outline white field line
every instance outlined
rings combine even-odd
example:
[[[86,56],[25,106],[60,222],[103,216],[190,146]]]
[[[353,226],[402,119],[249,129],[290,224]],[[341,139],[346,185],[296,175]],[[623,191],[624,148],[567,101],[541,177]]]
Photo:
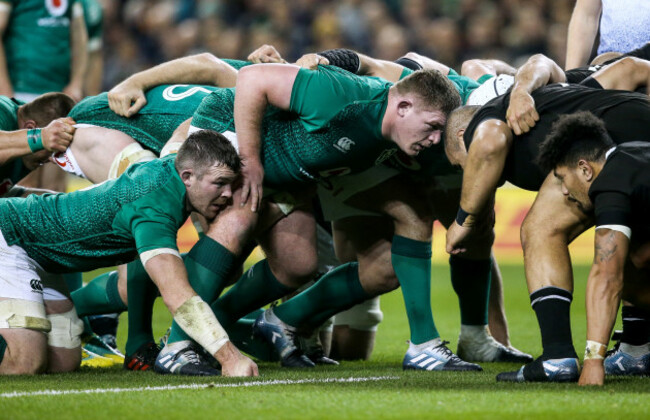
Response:
[[[261,381],[238,383],[216,383],[173,385],[131,388],[104,388],[73,390],[47,390],[28,392],[12,392],[0,394],[0,398],[32,397],[33,396],[53,396],[64,395],[87,394],[120,393],[127,392],[159,391],[187,389],[228,388],[238,388],[283,385],[313,384],[320,383],[351,383],[395,380],[400,378],[393,376],[379,376],[375,377],[360,377],[338,378],[312,379],[288,380],[277,380]]]

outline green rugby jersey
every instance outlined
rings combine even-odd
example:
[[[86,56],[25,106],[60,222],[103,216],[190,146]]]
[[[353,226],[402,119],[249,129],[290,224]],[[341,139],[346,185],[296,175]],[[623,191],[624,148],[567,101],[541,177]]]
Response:
[[[213,86],[195,85],[161,85],[146,91],[147,104],[135,115],[129,118],[123,117],[114,113],[109,107],[106,93],[84,99],[75,106],[68,115],[78,123],[84,123],[117,130],[129,135],[145,148],[149,149],[158,154],[170,138],[176,128],[183,122],[191,117],[204,97],[219,88]]]
[[[315,70],[300,69],[293,87],[289,113],[270,106],[263,120],[262,131],[262,160],[265,170],[265,184],[274,188],[285,189],[330,176],[360,172],[388,158],[397,149],[395,144],[383,138],[381,131],[381,124],[385,111],[390,83],[382,79],[370,77],[360,77],[331,66],[322,66]],[[220,131],[234,131],[234,89],[221,89],[206,97],[194,116],[192,123],[195,127]]]
[[[79,0],[0,0],[11,5],[11,13],[3,39],[9,75],[14,91],[30,93],[43,93],[53,91],[60,91],[69,83],[71,64],[70,37],[70,26],[73,6]]]
[[[177,249],[176,240],[177,232],[189,215],[186,209],[186,189],[174,166],[175,155],[132,166],[120,178],[67,194],[31,195],[27,198],[11,198],[0,200],[0,230],[8,244],[20,246],[47,271],[55,273],[83,271],[130,262],[140,253],[161,248]]]
[[[24,167],[22,159],[15,159],[0,167],[0,197],[7,193],[12,186],[26,176],[30,172]],[[17,118],[17,113],[18,109],[23,103],[14,99],[4,96],[0,96],[0,130],[5,131],[14,131],[19,129]]]

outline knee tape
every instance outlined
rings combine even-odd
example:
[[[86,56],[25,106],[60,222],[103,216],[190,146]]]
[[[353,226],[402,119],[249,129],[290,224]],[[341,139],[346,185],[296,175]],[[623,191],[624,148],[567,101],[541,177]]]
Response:
[[[118,177],[131,165],[138,162],[150,161],[151,160],[156,159],[156,155],[149,150],[144,150],[139,144],[134,143],[121,150],[115,157],[111,165],[108,176],[108,179],[114,179]]]
[[[335,316],[334,325],[347,325],[352,329],[364,331],[376,331],[379,324],[383,319],[383,314],[380,307],[378,295],[349,309],[340,313]]]
[[[48,319],[45,313],[45,308],[43,303],[20,299],[8,299],[0,301],[0,328],[20,328],[29,329],[37,331],[48,332],[51,328],[51,323]]]
[[[50,321],[52,326],[51,330],[48,334],[48,346],[72,349],[80,346],[81,344],[80,336],[84,329],[83,323],[77,316],[75,309],[72,309],[66,313],[47,315]]]

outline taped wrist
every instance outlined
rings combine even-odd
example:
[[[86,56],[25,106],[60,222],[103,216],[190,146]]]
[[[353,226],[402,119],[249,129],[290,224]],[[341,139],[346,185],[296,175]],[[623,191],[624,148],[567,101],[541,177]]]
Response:
[[[356,75],[360,68],[360,60],[358,54],[352,50],[344,49],[332,49],[317,53],[322,56],[328,59],[330,65],[332,65],[348,71]]]
[[[467,212],[461,207],[459,207],[456,218],[456,223],[460,226],[466,227],[470,227],[474,225],[475,221],[475,216]]]
[[[27,139],[29,147],[32,152],[36,152],[45,149],[42,140],[41,131],[40,127],[36,129],[29,129],[27,132]]]
[[[584,356],[584,360],[603,360],[605,357],[607,349],[607,345],[600,343],[595,341],[587,340],[585,352]]]
[[[184,302],[177,310],[174,316],[174,320],[183,330],[187,334],[204,348],[213,355],[225,344],[229,341],[228,335],[219,322],[208,304],[202,300],[199,296],[195,295]]]

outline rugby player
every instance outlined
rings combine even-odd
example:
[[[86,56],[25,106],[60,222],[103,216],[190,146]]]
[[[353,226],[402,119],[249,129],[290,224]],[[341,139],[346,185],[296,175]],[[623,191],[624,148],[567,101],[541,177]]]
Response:
[[[0,96],[0,156],[0,196],[19,196],[26,195],[29,191],[15,185],[33,169],[47,160],[50,152],[60,152],[65,150],[71,143],[75,130],[73,126],[74,122],[71,118],[65,118],[74,105],[74,100],[65,94],[59,93],[49,93],[40,96],[28,104],[4,96]]]
[[[187,274],[176,247],[176,233],[191,211],[197,211],[210,221],[225,207],[232,195],[231,185],[237,178],[240,162],[236,152],[229,142],[217,133],[205,131],[190,137],[176,155],[130,168],[122,177],[88,189],[71,193],[6,199],[1,203],[0,226],[4,259],[3,279],[12,287],[2,290],[2,363],[3,373],[34,373],[44,371],[48,366],[55,371],[68,371],[78,367],[81,323],[63,288],[58,285],[56,291],[42,290],[40,279],[45,272],[57,273],[91,269],[113,265],[139,257],[176,321],[219,361],[225,376],[257,376],[257,366],[234,347],[207,304],[198,297],[188,282]],[[47,309],[43,300],[55,300]],[[89,215],[93,218],[86,223],[78,223]]]
[[[529,132],[516,135],[506,123],[510,97],[518,92],[516,84],[510,93],[494,100],[480,108],[464,108],[458,110],[448,124],[445,145],[450,161],[464,167],[463,192],[457,217],[447,233],[447,251],[453,254],[463,253],[465,243],[471,236],[473,223],[489,214],[492,197],[498,185],[506,180],[522,188],[540,191],[522,227],[522,241],[526,263],[526,271],[533,307],[537,314],[542,334],[544,353],[536,362],[510,376],[503,374],[500,380],[577,380],[578,366],[570,335],[569,312],[572,284],[567,246],[570,241],[591,225],[589,218],[578,210],[567,205],[552,177],[548,177],[534,162],[541,142],[558,115],[588,109],[603,118],[613,139],[618,142],[634,140],[644,133],[644,119],[648,118],[649,104],[646,96],[628,92],[598,89],[575,85],[551,85],[535,90],[532,94],[540,119]],[[608,69],[603,69],[587,79],[587,83],[597,83],[606,88]],[[614,69],[626,69],[626,59]],[[535,271],[535,267],[545,273],[543,278]],[[567,266],[569,273],[559,273]],[[644,71],[647,67],[642,66],[635,70]]]
[[[650,144],[643,138],[644,142],[628,142],[618,145],[611,139],[603,122],[586,111],[560,117],[547,138],[540,146],[539,161],[542,167],[551,171],[560,183],[562,193],[569,202],[595,218],[596,229],[594,262],[588,278],[586,294],[587,329],[587,344],[584,357],[584,366],[579,381],[580,385],[603,385],[608,362],[631,374],[640,368],[647,376],[650,357],[647,341],[648,325],[647,316],[639,329],[645,337],[645,345],[634,346],[622,341],[620,350],[603,362],[621,298],[633,303],[648,304],[647,274],[650,261],[649,257],[650,229],[646,220],[650,204],[648,190],[650,183]],[[625,306],[629,312],[640,309],[632,306]]]

